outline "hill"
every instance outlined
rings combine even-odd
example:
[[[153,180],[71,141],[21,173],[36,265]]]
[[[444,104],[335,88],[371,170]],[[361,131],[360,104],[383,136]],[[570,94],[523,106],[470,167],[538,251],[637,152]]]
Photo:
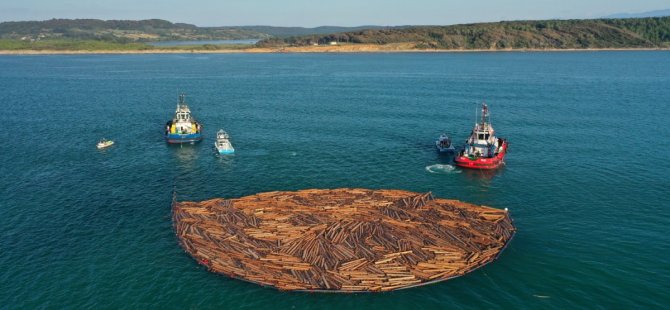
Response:
[[[670,16],[670,9],[667,9],[663,10],[658,10],[639,13],[622,13],[614,14],[603,17],[604,18],[635,18],[656,17],[661,17]]]
[[[369,26],[346,27],[332,26],[323,26],[311,28],[299,27],[286,27],[264,26],[250,26],[228,27],[217,27],[220,28],[235,28],[250,31],[266,34],[273,37],[285,37],[296,36],[311,35],[326,34],[344,32],[351,32],[372,29],[382,29],[386,27],[376,26],[369,25]]]
[[[598,48],[649,48],[670,46],[670,16],[660,18],[569,20],[512,21],[444,26],[414,26],[367,30],[321,35],[297,36],[286,38],[275,38],[265,39],[257,44],[262,47],[303,46],[318,44],[326,44],[333,41],[354,44],[374,44],[378,45],[404,43],[408,43],[418,49],[575,49]]]
[[[382,28],[377,26],[343,27],[325,26],[313,28],[292,27],[254,26],[199,27],[191,24],[175,23],[159,19],[143,20],[136,21],[130,20],[65,19],[54,19],[43,21],[0,22],[0,39],[26,40],[30,41],[54,39],[97,40],[120,43],[177,40],[220,40],[243,39],[262,39],[274,37],[281,37],[320,34],[326,34],[336,32],[359,31],[365,29],[375,29]]]
[[[512,21],[444,26],[410,26],[388,27],[371,26],[351,27],[334,27],[328,26],[312,28],[257,26],[219,27],[204,27],[155,19],[134,21],[125,20],[67,19],[54,19],[46,21],[0,22],[0,50],[13,51],[29,50],[44,51],[97,51],[101,50],[126,52],[167,50],[171,52],[187,50],[216,52],[229,50],[255,52],[355,52],[433,50],[504,50],[527,49],[595,49],[670,48],[670,17],[646,18],[567,20]],[[248,45],[219,45],[194,43],[193,45],[167,48],[156,48],[142,43],[154,41],[179,40],[195,41],[202,40],[225,40],[230,39],[262,39],[254,47]],[[329,46],[334,41],[340,43],[335,46]]]
[[[135,21],[129,20],[111,20],[107,21],[94,19],[54,19],[45,21],[25,21],[0,23],[0,39],[12,39],[33,40],[56,39],[93,40],[124,43],[129,42],[141,42],[175,40],[216,40],[239,39],[259,39],[271,37],[266,34],[232,27],[220,28],[211,27],[205,28],[183,23],[172,23],[168,21],[156,19]]]

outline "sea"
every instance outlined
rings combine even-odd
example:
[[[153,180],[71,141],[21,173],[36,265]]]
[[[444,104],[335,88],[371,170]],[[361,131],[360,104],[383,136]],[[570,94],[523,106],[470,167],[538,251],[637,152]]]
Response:
[[[595,52],[401,53],[337,54],[180,54],[0,56],[0,309],[66,308],[289,309],[666,309],[670,301],[670,51],[601,51]],[[210,273],[180,248],[170,222],[173,192],[179,200],[203,200],[218,197],[232,198],[268,191],[344,187],[409,190],[509,210],[519,231],[498,260],[470,274],[438,284],[387,293],[334,294],[282,292]],[[457,147],[463,144],[475,122],[476,110],[486,101],[497,135],[511,142],[505,166],[493,173],[454,168],[451,156],[437,153],[434,142],[442,132],[452,136]],[[162,134],[167,121],[172,118],[180,92],[185,94],[194,116],[203,124],[204,140],[196,145],[167,145]],[[234,156],[218,156],[213,149],[216,132],[223,127],[229,134],[236,151]],[[95,144],[103,137],[116,141],[112,147],[99,151]]]

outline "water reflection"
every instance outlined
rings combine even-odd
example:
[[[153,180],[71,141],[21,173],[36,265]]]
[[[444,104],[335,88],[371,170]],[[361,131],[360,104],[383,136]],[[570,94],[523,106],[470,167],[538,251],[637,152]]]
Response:
[[[216,160],[219,165],[219,167],[223,169],[223,171],[227,172],[231,171],[236,158],[236,154],[219,154],[217,150],[215,149],[211,152],[213,152],[214,156],[216,156]]]
[[[200,144],[168,144],[168,148],[177,160],[177,165],[178,167],[187,171],[191,171],[195,166],[195,164],[199,156],[198,149],[201,147]]]
[[[462,175],[467,181],[474,182],[478,182],[483,185],[489,185],[492,180],[497,176],[501,175],[504,170],[504,166],[497,169],[492,170],[470,169],[458,168],[462,171]]]

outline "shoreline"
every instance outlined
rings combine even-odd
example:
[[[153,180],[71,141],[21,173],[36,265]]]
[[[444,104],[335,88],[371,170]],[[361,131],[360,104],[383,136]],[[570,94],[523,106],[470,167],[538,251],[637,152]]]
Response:
[[[265,48],[253,47],[241,49],[202,50],[194,49],[161,49],[139,50],[0,50],[0,55],[83,55],[106,54],[244,54],[293,53],[485,53],[508,52],[588,52],[611,51],[670,51],[670,47],[642,48],[588,48],[584,49],[574,48],[559,49],[555,48],[545,49],[433,49],[420,49],[414,48],[405,44],[371,45],[359,45],[321,46],[311,46],[276,48]]]

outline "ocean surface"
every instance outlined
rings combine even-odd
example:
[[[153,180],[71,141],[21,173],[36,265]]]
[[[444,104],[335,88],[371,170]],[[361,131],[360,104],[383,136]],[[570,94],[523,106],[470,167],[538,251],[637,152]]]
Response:
[[[639,52],[315,54],[102,55],[0,56],[0,309],[55,308],[325,309],[430,309],[465,308],[554,309],[591,308],[666,308],[670,301],[670,52]],[[519,232],[497,261],[471,274],[439,284],[390,293],[349,295],[281,292],[208,273],[179,247],[171,226],[170,209],[173,187],[179,200],[201,200],[216,197],[237,197],[265,191],[341,187],[394,188],[422,192],[510,210]],[[475,121],[475,109],[482,100],[488,102],[495,131],[512,143],[505,167],[494,173],[460,170],[450,165],[452,158],[437,153],[433,142],[443,131],[453,136],[457,145],[463,143]],[[193,113],[204,125],[205,140],[197,145],[167,146],[162,137],[164,124],[172,117],[179,92],[185,92]],[[213,143],[218,128],[228,130],[237,154],[223,157],[214,154]],[[110,149],[97,150],[95,144],[102,136],[117,141]]]

